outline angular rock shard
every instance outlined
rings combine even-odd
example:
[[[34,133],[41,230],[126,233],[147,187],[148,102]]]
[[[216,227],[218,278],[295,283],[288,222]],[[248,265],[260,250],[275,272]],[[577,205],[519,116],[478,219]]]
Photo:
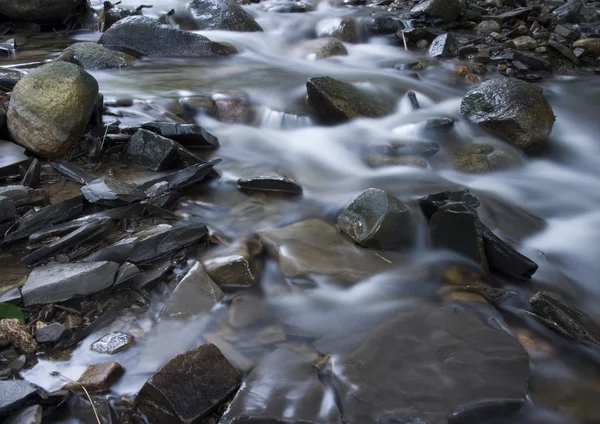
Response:
[[[182,144],[187,147],[196,148],[209,148],[211,149],[220,147],[218,139],[200,126],[193,124],[185,124],[165,122],[147,122],[142,124],[141,128],[155,133],[163,137],[165,137]]]
[[[77,383],[70,383],[65,386],[65,388],[75,391],[82,391],[82,385],[90,393],[102,392],[107,390],[123,375],[124,370],[120,364],[116,362],[109,362],[92,365],[87,368],[77,381]]]
[[[260,258],[263,248],[262,243],[257,239],[246,239],[237,246],[233,246],[222,251],[210,252],[202,256],[201,261],[208,274],[222,289],[229,288],[227,289],[250,287],[257,284],[262,268],[262,258]]]
[[[146,197],[145,193],[133,185],[124,182],[110,176],[106,176],[90,182],[81,188],[81,192],[90,203],[94,203],[103,204],[109,206],[118,206],[142,200]]]
[[[37,387],[24,380],[0,380],[0,417],[4,417],[9,413],[16,410],[25,404],[30,400],[37,397]]]
[[[177,148],[177,143],[169,139],[156,134],[150,131],[140,129],[130,139],[125,148],[125,153],[128,160],[137,164],[145,166],[155,171],[169,169],[178,157]]]

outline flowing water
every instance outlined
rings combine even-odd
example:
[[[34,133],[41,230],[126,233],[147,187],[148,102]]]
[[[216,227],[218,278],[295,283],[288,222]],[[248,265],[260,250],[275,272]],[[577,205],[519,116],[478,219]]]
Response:
[[[600,105],[600,80],[584,76],[555,77],[541,83],[557,117],[548,149],[541,156],[525,158],[501,140],[474,128],[459,115],[460,99],[470,86],[453,71],[456,61],[448,61],[420,72],[418,78],[393,67],[420,59],[416,53],[406,51],[394,37],[374,37],[362,44],[346,44],[349,55],[314,61],[303,59],[295,45],[313,36],[314,28],[346,14],[365,13],[364,9],[335,8],[320,2],[314,12],[290,14],[267,12],[263,4],[249,5],[264,33],[200,32],[214,40],[234,44],[241,54],[224,58],[144,60],[127,69],[93,73],[106,100],[134,99],[134,106],[110,108],[125,126],[153,119],[171,119],[181,111],[180,98],[246,92],[257,116],[253,125],[222,123],[202,114],[190,117],[219,137],[222,146],[213,154],[224,159],[219,169],[223,177],[181,203],[178,215],[202,220],[230,240],[313,217],[333,222],[338,212],[360,192],[372,186],[390,191],[415,209],[419,196],[466,186],[481,199],[480,216],[491,229],[541,265],[530,284],[504,283],[519,294],[503,314],[512,329],[531,341],[532,396],[519,422],[566,422],[563,411],[600,423],[600,371],[597,354],[562,340],[530,319],[525,311],[527,295],[537,288],[561,293],[599,321],[600,229],[600,120],[596,119]],[[426,247],[425,223],[420,221],[421,237],[411,251],[390,255],[392,270],[347,288],[319,276],[299,282],[281,278],[276,262],[267,262],[259,285],[265,308],[272,310],[272,317],[260,334],[237,328],[225,336],[213,330],[227,318],[227,302],[202,320],[156,324],[157,315],[171,288],[161,284],[152,294],[150,310],[142,314],[128,314],[84,340],[66,362],[43,360],[24,377],[50,390],[63,384],[48,374],[52,369],[76,379],[87,365],[112,359],[122,364],[127,372],[113,389],[113,395],[134,395],[151,373],[173,356],[197,345],[202,340],[220,340],[225,355],[242,370],[277,344],[292,344],[333,333],[351,339],[360,329],[381,321],[405,308],[433,300],[439,287],[432,271],[440,264],[459,261],[452,253],[432,251]],[[383,119],[358,119],[339,126],[322,126],[312,120],[305,102],[307,78],[324,75],[358,83],[366,89],[397,97],[396,113]],[[304,190],[302,197],[247,196],[234,187],[242,165],[270,165],[289,170]],[[491,143],[519,160],[520,166],[509,170],[480,174],[456,172],[444,146],[466,144],[476,141]],[[442,147],[425,169],[406,166],[369,167],[364,156],[390,142],[437,141]],[[96,40],[99,34],[82,31],[74,33],[66,40],[38,37],[4,65],[26,68],[37,61],[51,59],[66,45],[75,41]],[[139,335],[136,346],[111,358],[89,351],[89,344],[111,330],[135,328]],[[443,135],[422,133],[418,124],[431,117],[455,119],[454,130]],[[173,8],[174,1],[160,0],[144,13],[151,15]],[[416,93],[422,109],[414,111],[406,94],[410,89]],[[337,252],[323,246],[321,261]],[[287,331],[285,342],[279,332],[282,324]],[[123,5],[137,7],[137,1],[125,0]],[[491,307],[481,313],[497,316]],[[275,339],[275,343],[261,342],[261,337]],[[175,8],[184,8],[183,0]]]

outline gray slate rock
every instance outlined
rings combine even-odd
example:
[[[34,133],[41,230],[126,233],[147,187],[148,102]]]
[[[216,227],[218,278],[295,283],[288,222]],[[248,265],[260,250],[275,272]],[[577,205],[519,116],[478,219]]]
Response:
[[[0,187],[0,195],[11,199],[14,201],[21,199],[27,198],[29,194],[28,188],[22,185],[11,185],[7,186]]]
[[[201,30],[222,30],[227,31],[250,32],[263,31],[260,26],[249,13],[242,8],[235,0],[194,0],[188,4],[193,17],[198,21]]]
[[[173,358],[152,376],[144,385],[136,397],[136,405],[146,416],[149,422],[156,423],[184,423],[199,422],[228,398],[240,386],[241,378],[238,372],[227,360],[216,346],[212,344],[205,344]]]
[[[99,353],[108,354],[115,354],[122,351],[127,349],[134,345],[134,338],[129,334],[117,331],[108,334],[91,344],[90,349],[95,351]]]
[[[145,190],[156,184],[164,181],[168,183],[168,190],[179,190],[189,186],[200,182],[205,179],[212,170],[214,166],[222,161],[219,157],[208,161],[193,165],[187,167],[178,171],[163,177],[157,178],[159,179],[149,181],[139,186],[140,189]]]
[[[358,349],[348,353],[341,353],[332,364],[333,383],[339,397],[346,422],[354,424],[363,423],[412,423],[447,424],[449,415],[461,406],[491,399],[522,399],[528,391],[529,357],[516,339],[503,331],[486,324],[471,312],[454,308],[421,305],[417,310],[407,312],[371,332]],[[487,415],[481,422],[495,417]]]
[[[462,9],[460,0],[425,0],[420,3],[411,9],[411,14],[417,15],[421,14],[425,14],[435,18],[441,19],[445,21],[450,22],[457,20],[462,13]]]
[[[400,249],[408,247],[412,244],[414,231],[410,209],[402,201],[391,194],[379,189],[372,188],[363,192],[344,209],[338,218],[338,224],[341,230],[360,245],[380,249]]]
[[[238,179],[237,184],[239,188],[243,190],[254,191],[275,192],[293,194],[302,194],[302,188],[287,171],[272,168],[262,167],[252,167],[242,170],[242,177]]]
[[[24,155],[25,149],[18,145],[8,141],[0,141],[0,175],[13,175],[18,173],[19,166],[25,165],[29,158],[28,156]],[[0,112],[0,120],[5,117],[4,112]],[[1,107],[0,110],[4,111]],[[0,125],[0,130],[2,126]]]
[[[458,54],[459,47],[457,42],[453,35],[449,33],[438,36],[434,39],[429,49],[429,56],[436,58],[451,58],[457,56]]]
[[[24,380],[0,380],[0,417],[6,416],[10,412],[18,408],[37,395],[37,387]]]
[[[43,327],[36,330],[35,334],[35,338],[38,343],[42,343],[55,342],[59,340],[64,334],[66,329],[62,323],[55,322]]]
[[[366,93],[353,85],[330,77],[314,77],[309,79],[307,83],[308,103],[317,113],[321,118],[337,121],[341,121],[361,117],[379,118],[393,113],[395,105],[384,101],[380,98],[371,94]]]
[[[225,56],[235,53],[235,48],[214,42],[206,37],[193,33],[184,31],[165,25],[145,16],[131,16],[117,22],[103,34],[98,42],[110,49],[152,57],[192,57],[215,56]]]
[[[555,119],[553,111],[541,88],[523,81],[511,78],[496,78],[484,82],[470,90],[464,97],[461,104],[461,113],[471,121],[480,125],[505,137],[516,147],[525,152],[539,150],[544,147],[552,130]]]
[[[272,424],[285,424],[292,423],[313,424],[321,423],[336,424],[342,422],[339,411],[333,402],[327,402],[327,394],[324,386],[319,380],[318,371],[309,360],[286,348],[282,347],[277,349],[262,360],[245,379],[244,384],[219,422],[225,424],[267,423]],[[260,393],[269,393],[268,397],[262,397]],[[290,402],[293,402],[294,408],[290,409]]]
[[[8,220],[14,219],[16,215],[16,209],[15,202],[10,198],[6,196],[0,195],[0,222]]]
[[[18,21],[44,23],[61,22],[70,17],[78,7],[87,2],[87,0],[20,0],[16,1],[12,0],[0,0],[0,14],[5,16],[12,20]]]
[[[112,51],[97,43],[89,42],[76,43],[66,48],[56,59],[56,61],[63,61],[78,64],[88,70],[96,70],[120,68],[126,67],[134,58],[122,53]]]
[[[125,148],[125,153],[128,160],[147,167],[155,171],[163,170],[169,168],[179,156],[177,143],[170,139],[161,136],[145,129],[139,129],[130,139]]]
[[[115,286],[122,284],[126,282],[130,281],[140,275],[141,273],[140,269],[135,265],[126,261],[119,269],[116,276],[115,281]]]
[[[90,182],[81,188],[81,192],[88,201],[92,203],[96,203],[111,206],[121,205],[138,201],[144,199],[146,196],[144,192],[133,185],[119,180],[113,177],[106,176]]]
[[[79,66],[65,62],[53,62],[38,67],[25,76],[16,84],[11,97],[7,117],[9,133],[14,140],[38,156],[49,158],[61,156],[77,141],[81,138],[92,113],[98,92],[98,82]]]
[[[7,419],[2,423],[7,424],[41,424],[42,420],[42,414],[43,410],[40,405],[33,405],[23,409],[17,413],[13,414]]]
[[[105,261],[103,262],[54,264],[36,268],[31,272],[21,290],[25,306],[61,302],[79,296],[83,296],[98,292],[112,286],[119,264]]]
[[[77,217],[83,213],[84,207],[84,200],[83,196],[78,196],[52,205],[48,206],[37,211],[32,211],[24,215],[16,232],[10,235],[18,239],[27,237],[35,231],[52,225],[61,223]]]
[[[160,314],[160,319],[186,319],[207,313],[219,302],[223,299],[224,293],[214,281],[209,276],[200,262],[197,262],[188,272],[175,288],[166,302]]]
[[[209,148],[211,149],[219,147],[219,142],[216,137],[198,125],[192,124],[187,124],[164,122],[146,122],[141,125],[141,128],[155,133],[159,135],[170,139],[188,147],[199,148]]]

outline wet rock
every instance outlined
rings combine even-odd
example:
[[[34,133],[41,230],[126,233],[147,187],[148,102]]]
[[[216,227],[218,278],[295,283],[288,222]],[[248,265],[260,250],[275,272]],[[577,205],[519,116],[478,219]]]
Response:
[[[107,391],[123,374],[124,370],[120,364],[116,362],[106,362],[108,363],[95,364],[88,367],[77,381],[80,384],[70,383],[65,386],[66,389],[77,391],[82,391],[81,385],[90,393],[94,393]]]
[[[25,353],[34,353],[37,349],[37,343],[28,331],[27,327],[18,320],[16,319],[2,319],[0,322],[0,332],[4,334],[15,348]]]
[[[251,295],[240,295],[232,299],[229,309],[228,318],[228,324],[234,328],[246,328],[256,323],[273,319],[273,313],[262,297]]]
[[[488,36],[495,32],[500,34],[501,29],[500,25],[494,20],[486,20],[479,23],[476,28],[477,35],[482,36]]]
[[[129,262],[125,262],[119,269],[116,276],[115,281],[115,286],[128,282],[137,277],[141,272],[137,266]]]
[[[139,129],[131,138],[127,144],[125,151],[128,160],[147,167],[155,171],[166,169],[172,165],[178,157],[177,148],[177,143],[171,140],[144,129]]]
[[[369,34],[378,35],[386,35],[395,33],[403,26],[402,22],[388,15],[376,15],[371,18],[367,20],[365,27]]]
[[[481,225],[484,241],[484,246],[489,268],[493,271],[519,278],[531,278],[538,268],[537,264],[529,258],[519,253],[482,224]]]
[[[390,264],[368,250],[361,248],[342,235],[332,226],[321,220],[312,219],[281,228],[263,231],[258,234],[269,252],[279,261],[281,272],[287,277],[300,277],[314,274],[330,276],[343,282],[352,283],[386,270]]]
[[[0,141],[0,176],[6,176],[18,173],[19,167],[25,165],[30,158],[25,155],[24,154],[25,149],[22,147],[8,141]],[[0,110],[3,110],[1,106]],[[1,130],[2,125],[0,125]]]
[[[303,42],[299,47],[303,57],[312,60],[324,59],[329,57],[338,56],[344,56],[348,55],[348,51],[340,40],[330,37],[325,38],[320,38]]]
[[[379,189],[371,188],[360,194],[338,217],[338,224],[341,230],[357,243],[363,246],[387,250],[400,249],[410,246],[413,240],[414,229],[410,209],[401,200],[389,193]]]
[[[411,9],[411,14],[417,15],[421,14],[425,14],[435,18],[441,19],[448,22],[452,22],[458,19],[462,13],[461,4],[459,0],[425,0],[420,3]]]
[[[206,227],[203,223],[185,222],[181,222],[175,225],[162,224],[142,230],[116,242],[115,244],[106,247],[92,254],[88,259],[90,261],[114,261],[119,263],[130,262],[136,264],[143,263],[196,243],[205,237],[209,233]]]
[[[109,206],[116,206],[134,202],[144,199],[146,197],[145,193],[132,184],[126,183],[110,176],[106,176],[90,182],[80,189],[85,198],[91,203],[103,204]]]
[[[211,344],[205,344],[173,358],[150,378],[144,385],[136,397],[136,403],[138,407],[146,416],[149,422],[162,422],[177,423],[198,422],[220,405],[240,386],[241,379],[237,370],[233,368],[217,347]]]
[[[52,164],[53,168],[65,176],[78,183],[84,185],[94,180],[95,178],[79,165],[75,163],[71,162],[61,161],[61,162]]]
[[[10,185],[8,186],[0,187],[0,196],[9,198],[14,201],[17,201],[21,199],[27,198],[29,194],[29,190],[25,186],[19,185]]]
[[[261,360],[261,361],[245,379],[244,384],[219,422],[225,424],[238,424],[254,422],[262,422],[275,424],[294,423],[342,423],[340,413],[335,405],[331,400],[318,376],[318,371],[312,363],[305,358],[286,348],[279,348]],[[268,389],[269,396],[265,397],[259,395]],[[294,408],[290,411],[289,403],[293,398]]]
[[[216,158],[199,164],[189,166],[181,170],[155,180],[153,180],[139,186],[139,188],[145,190],[157,183],[164,181],[168,183],[168,190],[179,190],[189,186],[200,182],[206,178],[216,164],[221,162],[221,158]]]
[[[251,238],[243,241],[238,245],[226,249],[221,251],[209,252],[201,257],[201,262],[209,276],[223,289],[231,289],[255,286],[258,282],[259,276],[262,269],[262,262],[260,255],[263,249],[262,243],[258,239]]]
[[[216,0],[194,0],[188,5],[194,17],[198,22],[201,30],[217,30],[247,32],[251,32],[262,31],[262,29],[250,14],[243,9],[235,0],[226,0],[222,1]]]
[[[0,0],[0,14],[5,16],[11,20],[16,21],[45,23],[62,22],[73,15],[80,6],[87,3],[85,0],[49,0],[42,3],[38,0],[21,0],[17,1],[5,0]]]
[[[160,314],[161,319],[167,318],[186,319],[196,316],[208,313],[217,303],[221,301],[224,295],[222,291],[209,276],[200,262],[197,262],[190,270],[174,289],[162,310]]]
[[[353,43],[358,42],[358,38],[356,24],[354,20],[349,18],[331,18],[319,22],[316,28],[317,36],[321,38],[328,37],[336,38],[344,42]]]
[[[408,166],[422,168],[427,168],[428,164],[423,158],[415,156],[399,156],[377,155],[371,155],[365,158],[365,163],[374,168],[380,167],[391,166]]]
[[[17,413],[11,414],[11,416],[2,422],[5,424],[42,424],[42,407],[38,405],[33,405],[23,409]]]
[[[0,70],[0,90],[6,91],[8,92],[12,90],[16,84],[22,77],[23,73],[13,69],[5,69]]]
[[[548,44],[549,46],[561,54],[572,62],[576,65],[580,64],[579,63],[579,59],[577,57],[570,48],[564,45],[549,39]]]
[[[170,139],[188,147],[199,148],[208,148],[213,149],[219,147],[219,142],[217,138],[199,126],[194,124],[186,124],[163,122],[147,122],[142,124],[141,128],[155,133],[159,135]]]
[[[134,342],[134,338],[129,334],[121,332],[113,332],[104,336],[98,340],[91,344],[90,349],[95,351],[99,353],[108,354],[115,354],[119,352],[123,351],[133,346]]]
[[[125,67],[135,59],[125,54],[112,51],[97,43],[89,42],[82,42],[73,44],[64,50],[56,59],[56,61],[63,61],[77,64],[88,70],[96,70],[120,68]]]
[[[514,338],[501,330],[489,326],[469,311],[424,305],[417,309],[403,314],[371,332],[358,349],[339,355],[333,363],[333,383],[339,397],[345,420],[353,423],[382,422],[440,423],[446,423],[450,414],[462,406],[491,399],[521,399],[527,392],[527,382],[529,375],[529,359],[527,354]],[[489,415],[481,418],[483,422],[496,416]]]
[[[553,32],[563,37],[570,42],[574,42],[576,40],[580,37],[580,33],[564,25],[559,24],[554,27]]]
[[[143,288],[157,281],[165,275],[173,266],[171,262],[171,258],[165,258],[152,265],[149,269],[147,269],[134,279],[131,285],[137,289]]]
[[[21,182],[21,184],[27,187],[32,188],[38,184],[40,179],[41,171],[41,164],[37,159],[33,159],[30,164]]]
[[[98,92],[98,84],[92,76],[76,65],[64,62],[52,62],[36,68],[20,80],[13,90],[7,115],[7,122],[10,135],[16,141],[35,154],[45,158],[57,157],[65,153],[74,143],[80,139],[91,115]]]
[[[54,264],[36,268],[31,273],[22,288],[22,295],[25,306],[61,302],[75,297],[88,295],[106,289],[113,284],[118,264],[113,262],[93,262],[87,263]]]
[[[16,209],[15,202],[10,198],[6,196],[0,196],[0,222],[14,219],[16,215]]]
[[[87,395],[82,393],[80,394],[72,394],[69,400],[68,405],[69,409],[72,413],[74,420],[80,423],[98,423],[99,420],[101,424],[115,424],[119,422],[119,418],[108,400],[102,396],[92,396],[93,407]]]
[[[460,203],[449,203],[449,204],[439,207],[435,213],[431,216],[429,232],[430,241],[433,248],[439,248],[450,249],[480,265],[484,270],[488,269],[487,259],[485,254],[483,238],[477,217],[467,205]]]
[[[551,328],[564,336],[574,340],[580,343],[587,343],[600,346],[600,325],[597,323],[584,312],[568,303],[555,294],[548,292],[540,291],[532,296],[529,301],[536,313],[542,318],[542,322]]]
[[[105,32],[107,30],[118,21],[130,16],[139,16],[143,15],[142,11],[143,7],[141,6],[135,9],[121,8],[110,2],[105,1],[102,10],[99,15],[95,28],[101,32]]]
[[[581,0],[568,0],[565,4],[555,9],[552,13],[558,18],[559,22],[566,23],[578,23],[580,20],[584,2]]]
[[[0,380],[0,417],[6,416],[10,412],[18,409],[32,399],[37,397],[37,387],[24,380]]]
[[[458,52],[458,45],[456,39],[449,33],[438,36],[434,39],[429,49],[429,56],[436,58],[451,58],[457,56]]]
[[[225,56],[236,52],[231,47],[214,42],[201,35],[176,29],[170,26],[161,24],[153,19],[142,16],[131,16],[119,21],[104,33],[98,42],[110,49],[152,57],[180,57]]]
[[[38,343],[49,343],[58,342],[65,333],[66,329],[62,323],[55,322],[37,329],[35,334],[35,338]]]
[[[531,37],[529,36],[520,36],[518,37],[517,37],[512,40],[515,46],[518,50],[531,50],[535,49],[538,45],[537,41]]]
[[[321,118],[338,121],[361,117],[379,118],[393,113],[394,109],[394,105],[386,102],[380,98],[362,91],[353,85],[330,77],[314,77],[309,79],[307,83],[308,103],[317,113]]]
[[[504,399],[485,400],[461,406],[456,410],[451,413],[448,417],[448,424],[478,424],[487,420],[491,417],[503,420],[510,420],[516,414],[517,414],[524,404],[524,398],[517,398],[513,399],[508,398]]]
[[[251,122],[253,118],[253,113],[251,107],[250,101],[246,93],[219,93],[211,95],[211,99],[214,103],[215,115],[216,119],[222,122],[233,123],[247,124]]]
[[[262,167],[256,167],[252,168],[248,168],[242,171],[243,177],[237,180],[237,184],[240,189],[244,190],[253,191],[274,192],[294,194],[302,194],[302,188],[287,171],[280,170]]]
[[[584,38],[586,39],[581,39],[574,42],[573,45],[574,48],[582,48],[587,53],[596,55],[600,53],[600,38]]]
[[[505,78],[496,78],[484,82],[470,90],[464,97],[461,104],[461,113],[473,122],[481,125],[505,137],[516,147],[526,152],[538,150],[545,145],[551,132],[555,118],[552,108],[544,96],[541,88],[520,80]]]
[[[503,151],[497,150],[491,145],[486,143],[472,143],[467,146],[459,148],[453,151],[454,164],[459,171],[470,173],[481,173],[506,169],[516,166],[519,161]]]

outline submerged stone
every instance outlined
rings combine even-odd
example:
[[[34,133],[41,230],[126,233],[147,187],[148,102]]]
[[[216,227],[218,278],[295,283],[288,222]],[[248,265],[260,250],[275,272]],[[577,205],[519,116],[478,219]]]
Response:
[[[338,121],[361,117],[378,118],[392,114],[394,110],[394,104],[385,101],[373,94],[366,93],[353,85],[330,77],[314,77],[309,79],[306,85],[308,94],[308,103],[317,113],[321,118]]]
[[[448,416],[462,406],[491,399],[522,399],[528,391],[529,357],[516,339],[503,331],[488,325],[471,312],[454,308],[421,305],[415,310],[403,313],[398,317],[374,330],[356,350],[338,355],[333,363],[332,380],[340,400],[345,420],[350,423],[393,422],[440,424],[447,423]],[[481,418],[490,420],[496,416],[491,414]]]
[[[54,264],[36,268],[32,271],[22,288],[22,295],[25,306],[61,302],[79,296],[83,296],[98,292],[112,286],[118,267],[118,263],[102,261],[102,262]]]
[[[463,190],[461,191],[451,192],[449,191],[431,194],[419,199],[419,205],[425,217],[429,220],[438,209],[443,206],[452,203],[464,203],[471,208],[475,209],[481,205],[478,198],[470,193],[469,190]]]
[[[202,257],[201,261],[210,277],[222,288],[226,288],[230,289],[237,288],[250,287],[257,284],[262,267],[262,259],[260,258],[263,248],[262,243],[257,239],[246,239],[236,246],[231,247],[221,251],[209,252]]]
[[[9,413],[18,409],[37,396],[37,387],[24,380],[0,380],[0,417],[3,417],[9,414]]]
[[[216,137],[198,125],[192,124],[187,124],[164,122],[147,122],[142,124],[141,128],[155,133],[159,135],[170,139],[188,147],[199,148],[209,148],[211,149],[219,147],[219,141]]]
[[[134,337],[129,334],[117,331],[108,334],[91,344],[90,349],[95,351],[99,353],[108,354],[115,354],[122,351],[126,350],[134,345]]]
[[[199,24],[201,30],[222,30],[227,31],[250,32],[263,31],[260,26],[249,13],[242,8],[235,0],[192,0],[188,6],[193,16]]]
[[[160,319],[169,318],[186,319],[207,313],[219,302],[223,299],[224,294],[216,283],[209,276],[200,262],[197,262],[179,283],[175,288],[166,302],[160,314]]]
[[[113,206],[135,202],[146,198],[145,193],[134,185],[121,181],[113,177],[106,176],[90,182],[81,188],[81,192],[90,203],[95,203]]]
[[[227,360],[216,346],[212,344],[205,344],[173,358],[152,376],[144,385],[136,397],[136,404],[150,422],[157,423],[184,423],[199,422],[220,405],[238,388],[241,382],[241,378],[238,372]]]
[[[58,322],[54,322],[36,330],[35,334],[35,338],[38,343],[50,343],[57,342],[65,333],[66,329],[63,324]]]
[[[323,423],[334,424],[342,422],[340,413],[336,406],[331,393],[327,393],[325,387],[319,379],[318,370],[310,361],[285,347],[280,347],[264,358],[260,362],[245,379],[244,384],[219,422],[225,424],[263,423],[278,424],[296,423],[309,424]],[[289,408],[292,403],[294,408]],[[268,396],[263,395],[268,392]]]
[[[131,16],[117,22],[102,35],[98,42],[110,49],[123,51],[127,53],[136,53],[144,56],[155,57],[182,57],[225,56],[236,52],[232,47],[217,43],[201,35],[177,29],[144,16]]]
[[[537,264],[529,258],[521,254],[506,243],[485,226],[481,223],[485,251],[489,267],[493,271],[520,278],[531,278],[538,268]]]
[[[507,421],[517,414],[524,404],[524,398],[503,398],[499,399],[485,400],[468,404],[460,407],[451,413],[448,417],[448,424],[479,424],[486,421],[491,417]]]
[[[410,209],[402,201],[391,194],[382,190],[371,188],[360,194],[338,217],[338,224],[341,230],[360,245],[380,249],[399,249],[411,246],[413,239],[414,227]]]
[[[324,59],[329,57],[338,56],[348,56],[348,51],[340,40],[332,37],[327,37],[325,38],[320,38],[313,40],[308,40],[304,42],[298,47],[303,57],[312,60]]]
[[[348,43],[354,43],[358,42],[357,26],[355,20],[351,18],[329,18],[319,22],[316,27],[317,37],[332,37]]]
[[[239,188],[243,190],[286,193],[293,194],[302,194],[302,188],[287,171],[265,168],[249,168],[242,171],[243,177],[237,180],[237,184]]]
[[[127,159],[140,165],[146,166],[152,170],[157,171],[169,168],[175,161],[179,157],[177,151],[177,143],[170,139],[166,138],[144,129],[139,129],[130,139],[125,148],[125,152]]]
[[[32,188],[38,184],[40,179],[41,169],[41,164],[38,159],[33,159],[30,164],[21,182],[21,184],[27,187]]]
[[[103,392],[109,389],[123,374],[124,370],[120,364],[116,362],[109,362],[92,365],[87,368],[77,381],[77,383],[70,383],[65,386],[65,388],[75,391],[82,391],[81,385],[90,393]]]

